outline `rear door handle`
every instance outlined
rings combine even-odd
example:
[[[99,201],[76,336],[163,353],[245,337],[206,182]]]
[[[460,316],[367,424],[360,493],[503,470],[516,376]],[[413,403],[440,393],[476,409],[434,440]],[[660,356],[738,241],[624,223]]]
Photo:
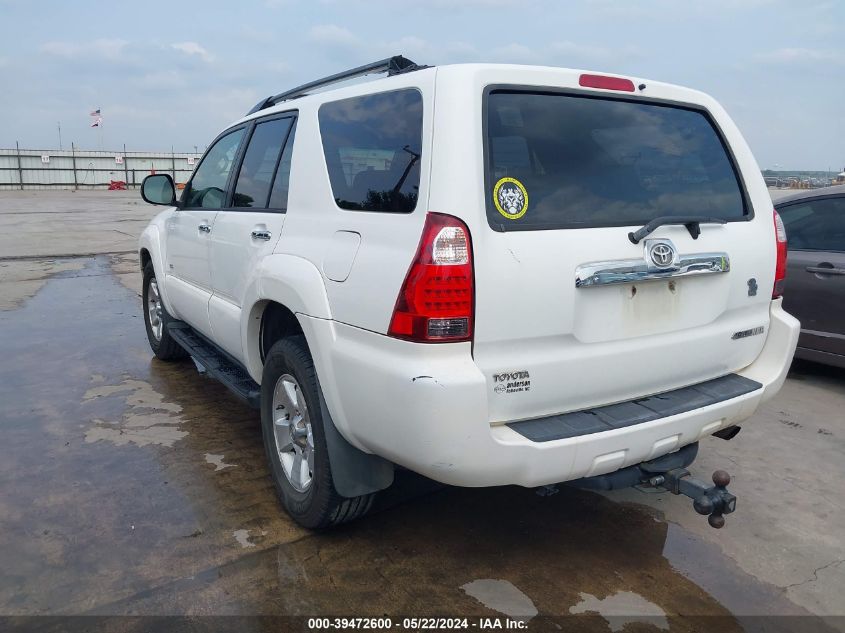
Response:
[[[845,275],[845,269],[839,268],[819,266],[809,266],[804,269],[808,272],[819,274],[828,275]]]
[[[254,229],[251,233],[252,239],[258,240],[269,241],[272,236],[270,231],[266,230],[258,229]]]
[[[211,227],[208,223],[204,222],[197,227],[200,232],[209,233],[211,232]]]

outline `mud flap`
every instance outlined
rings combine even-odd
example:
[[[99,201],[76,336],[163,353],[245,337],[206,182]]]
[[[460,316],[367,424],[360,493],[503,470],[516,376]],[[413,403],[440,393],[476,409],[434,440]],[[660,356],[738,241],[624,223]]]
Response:
[[[323,425],[331,467],[333,483],[338,494],[347,498],[351,498],[376,492],[388,488],[394,481],[394,464],[380,457],[363,452],[350,444],[335,427],[324,398],[318,378],[317,383]]]

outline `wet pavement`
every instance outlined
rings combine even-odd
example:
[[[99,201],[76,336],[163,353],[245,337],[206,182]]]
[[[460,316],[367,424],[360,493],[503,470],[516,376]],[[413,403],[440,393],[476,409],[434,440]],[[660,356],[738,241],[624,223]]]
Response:
[[[587,614],[579,625],[590,630],[796,630],[844,630],[842,619],[814,620],[808,614],[841,614],[845,607],[829,596],[842,595],[843,538],[841,504],[843,420],[830,420],[825,406],[841,411],[845,403],[844,375],[812,366],[797,367],[784,390],[790,401],[771,401],[774,429],[797,456],[782,475],[807,491],[806,506],[793,501],[787,488],[781,528],[776,513],[753,500],[767,494],[753,470],[743,471],[735,486],[741,506],[721,533],[711,532],[683,499],[634,491],[604,496],[563,487],[547,498],[522,488],[462,489],[441,486],[404,472],[370,517],[329,532],[313,533],[292,524],[277,501],[266,467],[257,413],[194,368],[193,362],[163,363],[153,358],[146,341],[131,256],[100,256],[32,263],[37,289],[0,311],[0,615],[277,615],[508,616],[529,621],[532,629],[557,630],[562,615]],[[710,446],[738,461],[768,463],[752,442],[740,444],[737,440]],[[773,559],[760,561],[753,547],[761,541]],[[804,469],[825,470],[817,481],[807,481]],[[804,415],[792,427],[791,401]],[[740,617],[773,615],[800,617],[773,620]],[[803,458],[807,450],[820,461],[813,465]]]

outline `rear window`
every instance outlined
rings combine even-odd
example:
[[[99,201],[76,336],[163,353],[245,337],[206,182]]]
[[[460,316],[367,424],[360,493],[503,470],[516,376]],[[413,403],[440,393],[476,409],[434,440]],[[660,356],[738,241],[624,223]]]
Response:
[[[491,227],[499,231],[639,225],[661,216],[703,215],[731,220],[743,219],[747,211],[737,174],[718,132],[705,114],[697,110],[657,104],[560,94],[497,90],[488,94],[486,120],[487,213]]]
[[[419,192],[423,110],[421,93],[413,88],[329,102],[319,108],[319,122],[323,148],[333,195],[338,206],[350,210],[393,212],[410,212],[415,208]]]

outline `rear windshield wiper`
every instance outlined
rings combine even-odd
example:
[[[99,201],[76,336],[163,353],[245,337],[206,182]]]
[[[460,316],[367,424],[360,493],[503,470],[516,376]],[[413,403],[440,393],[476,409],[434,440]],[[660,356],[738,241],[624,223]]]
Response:
[[[655,218],[650,221],[644,226],[636,231],[628,233],[628,237],[633,244],[637,244],[644,238],[650,234],[660,226],[669,225],[684,225],[688,230],[692,238],[697,239],[700,234],[700,224],[726,224],[726,220],[721,218],[705,216],[665,216]]]

